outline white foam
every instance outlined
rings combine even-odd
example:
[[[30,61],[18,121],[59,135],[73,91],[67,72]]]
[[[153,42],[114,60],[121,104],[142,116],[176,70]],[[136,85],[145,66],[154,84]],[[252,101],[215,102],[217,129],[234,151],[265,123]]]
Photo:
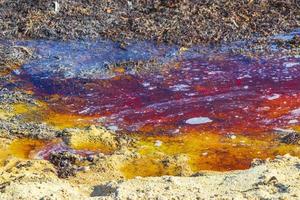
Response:
[[[169,88],[173,91],[188,91],[190,87],[189,85],[183,84],[179,84],[172,86]]]
[[[112,126],[108,126],[107,128],[112,131],[116,131],[119,130],[119,127],[115,125],[110,125]]]
[[[294,62],[286,62],[288,63],[284,63],[284,66],[288,68],[289,68],[299,65],[300,63]]]
[[[288,124],[295,124],[299,122],[297,119],[293,119],[289,121]]]
[[[141,84],[145,87],[149,87],[150,85],[150,83],[148,82],[144,82]]]
[[[298,108],[296,109],[291,111],[291,114],[295,116],[300,116],[300,108]]]
[[[158,140],[156,140],[154,146],[159,147],[162,145],[162,141]]]
[[[272,95],[267,97],[268,100],[273,100],[277,99],[282,95],[278,94],[274,94]]]

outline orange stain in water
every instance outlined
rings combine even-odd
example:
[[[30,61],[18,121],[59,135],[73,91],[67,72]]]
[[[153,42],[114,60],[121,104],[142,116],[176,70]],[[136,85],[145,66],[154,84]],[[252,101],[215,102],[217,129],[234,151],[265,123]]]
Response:
[[[289,114],[292,110],[299,108],[300,102],[300,93],[296,93],[292,95],[287,94],[281,95],[278,96],[278,98],[269,100],[267,99],[263,102],[262,107],[263,108],[265,108],[265,112],[266,116],[275,119],[273,118],[278,118],[285,115]]]
[[[45,111],[44,113],[45,115],[42,120],[43,121],[59,129],[69,128],[76,127],[80,128],[85,127],[93,123],[94,117],[83,116],[74,114],[75,115],[70,114],[58,113],[59,112],[49,111]]]
[[[26,159],[30,158],[33,152],[42,149],[46,144],[46,142],[41,140],[29,139],[17,139],[13,141],[9,147],[8,151],[9,153],[10,154],[19,158],[23,158]]]
[[[11,157],[14,157],[24,159],[28,159],[33,158],[35,152],[36,152],[42,149],[46,146],[47,142],[45,141],[40,140],[23,138],[24,139],[17,139],[13,140],[11,144],[7,145],[7,147],[4,147],[0,149],[0,154],[1,156],[0,161],[4,162],[7,158]]]
[[[44,122],[58,129],[62,129],[76,127],[80,128],[85,127],[91,124],[95,118],[95,116],[84,116],[76,114],[61,113],[53,110],[44,102],[40,101],[38,101],[37,105],[33,105],[26,103],[18,103],[13,105],[14,109],[14,113],[17,114],[22,115],[23,119],[27,121]]]
[[[141,137],[137,145],[141,157],[127,163],[123,166],[122,171],[127,178],[132,178],[136,176],[151,176],[174,175],[179,175],[176,170],[176,166],[165,167],[163,161],[166,156],[186,155],[189,159],[187,165],[191,167],[192,171],[196,172],[202,170],[224,171],[245,169],[249,168],[251,163],[254,158],[266,159],[267,158],[273,158],[277,155],[283,155],[288,153],[296,156],[300,156],[300,146],[283,144],[276,140],[276,135],[264,134],[259,137],[249,137],[238,135],[224,136],[212,133],[198,133],[183,134],[175,137],[165,136],[155,136]]]

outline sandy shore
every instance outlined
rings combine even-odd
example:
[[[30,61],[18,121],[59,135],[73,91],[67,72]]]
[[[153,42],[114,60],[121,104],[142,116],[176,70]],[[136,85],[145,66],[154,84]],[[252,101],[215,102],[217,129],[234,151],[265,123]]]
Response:
[[[36,160],[27,161],[17,160],[10,160],[5,166],[0,168],[1,180],[0,178],[1,199],[92,199],[177,199],[299,199],[300,195],[300,159],[287,155],[271,160],[264,161],[258,160],[254,161],[250,169],[242,171],[236,171],[224,173],[202,172],[195,174],[191,177],[177,177],[171,176],[140,178],[135,178],[130,180],[114,181],[105,182],[98,179],[93,182],[81,180],[79,184],[73,179],[64,180],[58,178],[52,165],[46,161]],[[78,174],[78,178],[83,174],[88,172],[83,172]]]

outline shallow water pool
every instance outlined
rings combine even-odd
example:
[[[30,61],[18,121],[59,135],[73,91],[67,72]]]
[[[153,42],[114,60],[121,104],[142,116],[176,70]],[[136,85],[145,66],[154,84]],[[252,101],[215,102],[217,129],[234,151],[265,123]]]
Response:
[[[35,56],[32,60],[13,72],[25,90],[30,90],[38,100],[44,103],[45,108],[40,111],[41,120],[59,128],[82,127],[94,124],[104,126],[110,130],[134,135],[139,138],[138,152],[143,155],[142,159],[129,163],[124,169],[128,177],[135,175],[147,176],[152,175],[172,174],[172,171],[163,172],[155,161],[158,151],[168,155],[187,155],[194,170],[223,170],[244,169],[249,167],[252,159],[272,157],[278,154],[290,153],[294,155],[300,155],[299,146],[282,144],[278,140],[278,135],[290,131],[299,131],[300,121],[300,55],[286,53],[270,43],[271,52],[258,55],[250,54],[234,53],[233,48],[243,48],[244,43],[229,44],[218,47],[195,47],[189,49],[164,45],[155,45],[150,42],[138,42],[130,43],[125,47],[113,42],[105,41],[71,41],[67,42],[45,41],[21,41],[16,44],[32,48],[35,52]],[[153,59],[162,66],[160,70],[140,73],[127,62],[145,62]],[[153,166],[147,171],[136,170],[144,165]],[[297,33],[297,32],[284,38],[288,39]]]

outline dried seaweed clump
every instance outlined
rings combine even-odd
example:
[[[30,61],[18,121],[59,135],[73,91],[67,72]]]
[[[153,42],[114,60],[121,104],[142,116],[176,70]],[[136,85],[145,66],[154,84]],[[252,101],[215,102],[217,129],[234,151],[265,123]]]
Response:
[[[148,39],[160,42],[174,43],[182,45],[186,45],[200,43],[218,43],[250,38],[254,36],[267,36],[286,32],[299,27],[300,23],[300,8],[298,0],[288,0],[284,1],[272,0],[245,0],[241,1],[231,0],[180,0],[120,0],[116,1],[108,0],[97,1],[75,0],[59,0],[55,1],[49,0],[24,0],[16,1],[2,0],[0,3],[0,38],[29,38],[66,39],[96,38],[103,37],[115,40],[122,41],[129,39]]]

